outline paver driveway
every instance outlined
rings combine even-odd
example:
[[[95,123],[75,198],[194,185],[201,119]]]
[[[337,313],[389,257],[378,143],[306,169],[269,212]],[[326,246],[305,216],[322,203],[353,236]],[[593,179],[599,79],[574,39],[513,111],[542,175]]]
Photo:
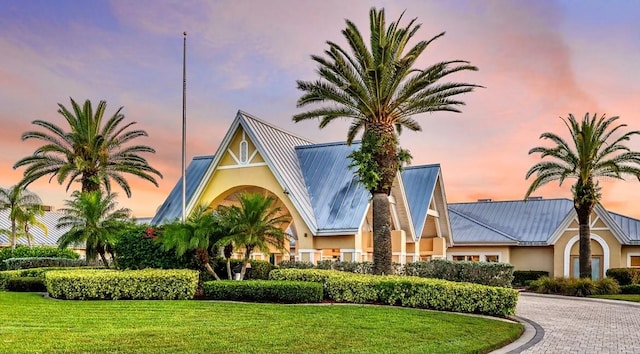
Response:
[[[640,353],[640,304],[615,301],[521,293],[516,314],[540,325],[544,330],[544,336],[541,341],[521,353]]]

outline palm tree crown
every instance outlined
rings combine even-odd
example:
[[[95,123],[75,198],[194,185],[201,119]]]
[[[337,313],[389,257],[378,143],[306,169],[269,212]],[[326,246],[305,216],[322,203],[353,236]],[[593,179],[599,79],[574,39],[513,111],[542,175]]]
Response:
[[[60,209],[65,215],[59,219],[56,228],[70,227],[69,231],[62,235],[58,241],[59,247],[64,248],[70,245],[85,245],[87,259],[95,259],[98,254],[105,266],[109,267],[105,254],[110,253],[117,234],[129,220],[130,210],[126,208],[116,209],[117,205],[115,201],[116,195],[112,193],[105,194],[100,190],[88,192],[75,191],[72,195],[72,199],[65,201],[66,208]]]
[[[617,116],[608,118],[604,115],[598,118],[596,113],[590,118],[588,112],[579,123],[572,114],[563,120],[571,135],[571,141],[567,141],[554,133],[547,132],[540,135],[541,139],[549,140],[553,143],[553,147],[536,147],[530,150],[529,154],[541,154],[542,161],[532,166],[526,174],[526,178],[536,175],[525,195],[525,199],[531,195],[537,189],[553,181],[558,181],[560,185],[568,178],[577,180],[572,187],[573,200],[579,223],[580,245],[579,263],[580,267],[580,277],[592,277],[590,238],[591,234],[590,225],[590,217],[593,210],[601,198],[601,188],[598,182],[598,178],[606,177],[620,180],[629,175],[634,176],[640,180],[640,152],[631,151],[625,144],[634,135],[640,134],[640,131],[630,131],[615,137],[626,124],[616,124]]]
[[[71,98],[72,112],[60,103],[58,113],[63,116],[69,126],[69,132],[53,123],[37,119],[33,123],[46,131],[27,131],[22,136],[22,140],[35,139],[45,143],[35,150],[33,154],[18,161],[13,168],[26,166],[23,182],[26,186],[44,176],[51,175],[50,180],[55,177],[60,184],[67,180],[67,191],[73,182],[80,181],[84,192],[98,190],[102,184],[109,193],[111,189],[111,181],[115,181],[125,192],[127,196],[131,197],[131,189],[123,174],[131,174],[144,179],[158,186],[155,176],[163,177],[160,172],[150,166],[140,153],[156,153],[153,148],[143,145],[128,145],[133,139],[148,135],[144,130],[128,130],[135,122],[120,125],[126,117],[121,113],[122,106],[106,122],[102,120],[106,107],[106,101],[100,101],[94,113],[89,99],[81,107]]]
[[[0,188],[0,210],[9,210],[9,218],[11,223],[10,238],[11,248],[15,249],[17,237],[19,232],[18,227],[22,225],[23,229],[26,222],[40,227],[46,232],[46,225],[43,229],[41,224],[34,216],[42,214],[42,201],[39,196],[34,193],[29,191],[22,185],[18,184],[10,188]]]

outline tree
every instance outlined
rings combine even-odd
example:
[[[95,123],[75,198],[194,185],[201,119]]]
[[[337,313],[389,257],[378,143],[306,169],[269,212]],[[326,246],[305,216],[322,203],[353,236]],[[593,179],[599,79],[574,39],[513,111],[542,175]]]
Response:
[[[465,103],[454,97],[474,90],[478,85],[450,81],[440,82],[444,77],[457,72],[478,69],[466,61],[456,60],[440,62],[422,69],[413,68],[419,57],[433,41],[443,36],[444,31],[427,41],[420,41],[406,51],[407,46],[420,27],[413,19],[404,27],[399,27],[402,17],[386,26],[384,10],[372,8],[370,12],[370,40],[368,48],[356,26],[346,19],[346,28],[342,32],[349,45],[350,53],[334,42],[328,41],[329,49],[325,51],[326,57],[312,55],[312,59],[318,64],[317,72],[321,79],[314,81],[297,81],[297,88],[304,92],[297,102],[298,108],[320,103],[325,105],[294,116],[293,120],[297,122],[308,119],[320,119],[320,129],[339,118],[352,120],[347,135],[347,143],[351,144],[359,133],[363,132],[363,143],[359,152],[351,156],[358,177],[372,194],[374,246],[374,274],[392,274],[391,229],[388,197],[393,183],[404,162],[410,159],[409,153],[399,147],[398,137],[403,127],[416,132],[422,129],[413,118],[417,114],[443,111],[460,112],[457,107]]]
[[[562,119],[569,130],[571,137],[570,143],[554,133],[546,132],[541,135],[540,139],[551,140],[553,147],[536,147],[530,150],[529,154],[541,154],[542,161],[535,164],[526,174],[526,178],[536,175],[525,195],[525,201],[534,191],[552,181],[559,181],[560,187],[565,179],[577,179],[572,188],[573,200],[579,223],[579,265],[581,278],[591,278],[590,217],[594,207],[601,201],[601,189],[597,178],[607,178],[622,179],[626,175],[636,176],[640,181],[640,152],[631,151],[625,144],[634,135],[640,134],[640,130],[627,132],[618,137],[614,137],[626,124],[615,124],[619,117],[606,118],[603,114],[599,119],[596,113],[590,118],[588,112],[579,123],[571,113],[567,119]],[[547,156],[552,160],[544,160]]]
[[[165,225],[164,230],[160,238],[165,250],[174,250],[179,257],[191,250],[196,250],[195,256],[209,274],[213,276],[216,280],[221,280],[211,266],[209,254],[216,250],[216,245],[227,232],[224,225],[217,215],[208,206],[198,205],[184,223],[177,221]]]
[[[69,231],[62,235],[58,241],[59,248],[65,248],[71,245],[79,246],[84,244],[87,260],[94,260],[99,255],[105,267],[110,268],[106,256],[108,252],[113,260],[112,248],[116,240],[118,233],[130,223],[130,210],[126,208],[117,209],[116,194],[112,193],[105,194],[99,189],[95,191],[87,192],[75,191],[72,195],[72,199],[65,201],[66,208],[60,209],[65,215],[60,218],[56,226],[58,229],[69,227]]]
[[[25,236],[29,248],[32,248],[33,237],[30,232],[31,226],[35,226],[39,228],[44,232],[45,236],[48,236],[48,226],[36,218],[44,215],[44,211],[41,206],[33,206],[35,207],[27,208],[21,216],[18,223],[17,237]]]
[[[233,244],[236,248],[243,249],[244,253],[242,267],[240,273],[240,280],[244,279],[248,263],[253,251],[257,249],[266,254],[270,253],[272,247],[278,250],[285,250],[285,242],[289,236],[282,230],[287,227],[291,221],[290,215],[282,213],[281,208],[275,206],[275,198],[257,193],[243,193],[238,196],[239,205],[220,206],[221,213],[225,216],[225,223],[229,228],[230,234],[218,242],[223,245]]]
[[[39,226],[38,222],[35,218],[35,216],[42,213],[42,201],[39,196],[34,193],[29,191],[23,185],[19,184],[9,188],[0,188],[0,210],[9,210],[9,218],[11,225],[11,231],[1,230],[10,236],[11,249],[15,248],[20,226],[24,226],[26,222]],[[47,230],[46,227],[42,229]]]
[[[128,198],[131,194],[130,187],[123,174],[133,174],[158,186],[155,176],[162,177],[159,171],[151,167],[141,153],[155,153],[154,149],[145,145],[129,145],[134,139],[149,135],[143,130],[127,130],[137,122],[132,122],[121,125],[126,117],[121,112],[121,106],[112,117],[103,123],[103,116],[106,109],[106,102],[101,100],[94,113],[90,100],[86,100],[82,108],[71,98],[72,112],[59,103],[58,113],[63,116],[69,126],[69,132],[53,123],[36,119],[33,124],[44,129],[45,131],[27,131],[22,136],[22,140],[36,139],[45,143],[35,150],[33,154],[16,162],[14,168],[26,166],[23,182],[25,186],[45,176],[50,175],[50,180],[55,177],[60,185],[67,179],[67,191],[73,182],[80,181],[82,192],[99,191],[101,184],[109,194],[111,190],[111,181],[115,181],[125,192]]]

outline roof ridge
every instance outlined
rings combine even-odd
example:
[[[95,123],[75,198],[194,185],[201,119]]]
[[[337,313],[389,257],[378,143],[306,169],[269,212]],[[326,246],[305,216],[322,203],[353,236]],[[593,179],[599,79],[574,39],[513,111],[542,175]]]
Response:
[[[441,167],[441,164],[439,163],[432,163],[434,164],[419,165],[415,165],[407,166],[403,167],[404,170],[413,169],[425,168],[432,167]]]
[[[306,149],[319,148],[331,146],[350,146],[345,142],[347,141],[333,141],[335,142],[315,143],[314,143],[307,145],[296,146],[296,149]],[[358,140],[352,142],[351,145],[356,145],[362,143],[360,142],[362,141]]]
[[[554,201],[563,200],[571,202],[572,201],[568,198],[550,198],[546,199],[542,199],[520,200],[502,200],[480,201],[459,202],[455,203],[448,203],[448,205],[474,204],[483,203],[488,203],[486,204],[495,203],[504,203],[525,202],[535,202]]]
[[[315,142],[307,138],[292,132],[286,130],[271,123],[257,117],[242,110],[238,110],[238,114],[239,114],[246,118],[251,119],[262,124],[267,126],[273,129],[281,132],[288,135],[305,141],[311,144],[315,144]]]
[[[193,156],[192,160],[199,160],[208,159],[212,159],[216,156],[214,155],[200,155],[196,156]]]
[[[498,229],[480,221],[461,212],[450,208],[448,208],[448,210],[464,218],[481,226],[497,233],[511,240],[518,242],[521,242],[518,239]]]

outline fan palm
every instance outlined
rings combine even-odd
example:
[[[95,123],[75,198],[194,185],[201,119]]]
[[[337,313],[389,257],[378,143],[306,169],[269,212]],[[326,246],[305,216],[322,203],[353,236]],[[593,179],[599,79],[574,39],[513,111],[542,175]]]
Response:
[[[601,188],[598,182],[598,178],[607,178],[622,179],[626,175],[636,176],[640,181],[640,152],[631,151],[625,144],[634,135],[640,134],[640,130],[623,133],[619,130],[627,126],[626,124],[615,124],[619,117],[606,118],[604,114],[599,119],[595,113],[591,118],[587,112],[580,122],[571,114],[563,121],[569,130],[572,140],[568,142],[556,134],[548,132],[541,134],[540,139],[551,140],[553,147],[536,147],[530,150],[529,154],[541,154],[542,161],[535,164],[526,174],[526,178],[536,175],[525,195],[525,199],[531,195],[534,191],[552,181],[559,181],[560,186],[568,178],[577,180],[572,187],[573,200],[579,223],[579,265],[581,278],[591,278],[590,217],[594,207],[601,200]],[[613,134],[623,134],[617,138]],[[549,156],[552,160],[543,160]]]
[[[177,221],[164,225],[164,229],[160,241],[166,250],[173,249],[179,257],[188,251],[195,250],[195,255],[206,271],[216,279],[220,281],[219,277],[211,266],[209,254],[216,249],[216,243],[224,236],[228,234],[224,225],[217,214],[212,211],[208,206],[198,205],[184,223]]]
[[[100,101],[94,113],[89,99],[81,107],[71,98],[72,112],[60,103],[58,113],[63,116],[70,130],[66,131],[61,127],[53,123],[41,120],[31,122],[46,131],[27,131],[22,136],[22,140],[35,139],[44,142],[32,155],[17,161],[13,168],[26,166],[23,182],[25,186],[49,174],[51,180],[55,177],[59,184],[67,181],[67,191],[73,182],[80,181],[82,192],[97,191],[102,184],[108,193],[111,191],[111,181],[115,181],[125,192],[127,196],[131,197],[131,189],[123,174],[135,175],[158,186],[155,176],[162,177],[159,171],[151,167],[141,153],[155,153],[154,149],[145,145],[127,145],[135,139],[148,134],[143,130],[127,130],[137,122],[132,122],[121,125],[126,117],[121,112],[122,106],[105,122],[103,118],[106,107],[106,101]]]
[[[24,227],[24,223],[28,222],[37,226],[38,221],[35,218],[36,214],[42,213],[42,201],[39,196],[34,193],[29,191],[22,185],[18,184],[10,188],[0,188],[0,210],[9,210],[9,218],[11,225],[11,230],[2,230],[4,233],[9,235],[11,248],[15,249],[17,239],[19,231],[19,225]]]
[[[386,26],[384,10],[372,8],[370,12],[370,39],[368,48],[357,26],[346,19],[346,28],[342,32],[349,45],[350,53],[334,42],[328,41],[329,49],[325,51],[326,57],[312,55],[312,59],[318,64],[317,71],[321,79],[314,81],[297,81],[297,87],[304,92],[297,103],[298,108],[313,104],[326,104],[320,107],[294,116],[293,120],[297,122],[308,119],[320,119],[320,129],[339,118],[352,120],[347,135],[347,144],[352,142],[363,131],[363,143],[359,151],[351,156],[358,178],[372,194],[374,245],[374,272],[379,275],[392,273],[391,230],[388,198],[394,180],[403,163],[410,159],[408,151],[400,149],[398,138],[402,128],[417,131],[422,129],[413,117],[418,114],[442,111],[459,112],[458,106],[465,104],[454,97],[474,90],[478,85],[450,81],[439,82],[447,76],[461,71],[478,69],[466,61],[458,60],[444,61],[419,69],[414,67],[420,56],[432,42],[444,35],[442,32],[429,40],[418,41],[413,47],[406,47],[420,27],[413,19],[404,27],[399,26],[402,17]]]
[[[65,228],[71,228],[59,238],[58,242],[59,248],[65,248],[71,245],[79,246],[84,244],[87,260],[94,260],[99,255],[105,267],[110,268],[105,254],[109,253],[113,259],[112,247],[118,234],[129,221],[130,210],[126,208],[117,209],[116,195],[112,193],[105,194],[100,190],[88,192],[75,191],[72,195],[72,199],[65,201],[66,208],[59,210],[66,215],[60,218],[56,226],[58,229]]]
[[[248,263],[254,250],[259,250],[266,254],[270,253],[272,247],[278,250],[285,251],[285,242],[288,238],[287,234],[283,231],[291,221],[289,214],[283,214],[280,207],[275,206],[275,198],[257,193],[243,193],[238,196],[239,205],[220,206],[221,213],[225,216],[225,224],[229,226],[230,234],[220,240],[219,244],[227,245],[232,244],[244,251],[243,262],[240,274],[240,280],[244,279]]]

